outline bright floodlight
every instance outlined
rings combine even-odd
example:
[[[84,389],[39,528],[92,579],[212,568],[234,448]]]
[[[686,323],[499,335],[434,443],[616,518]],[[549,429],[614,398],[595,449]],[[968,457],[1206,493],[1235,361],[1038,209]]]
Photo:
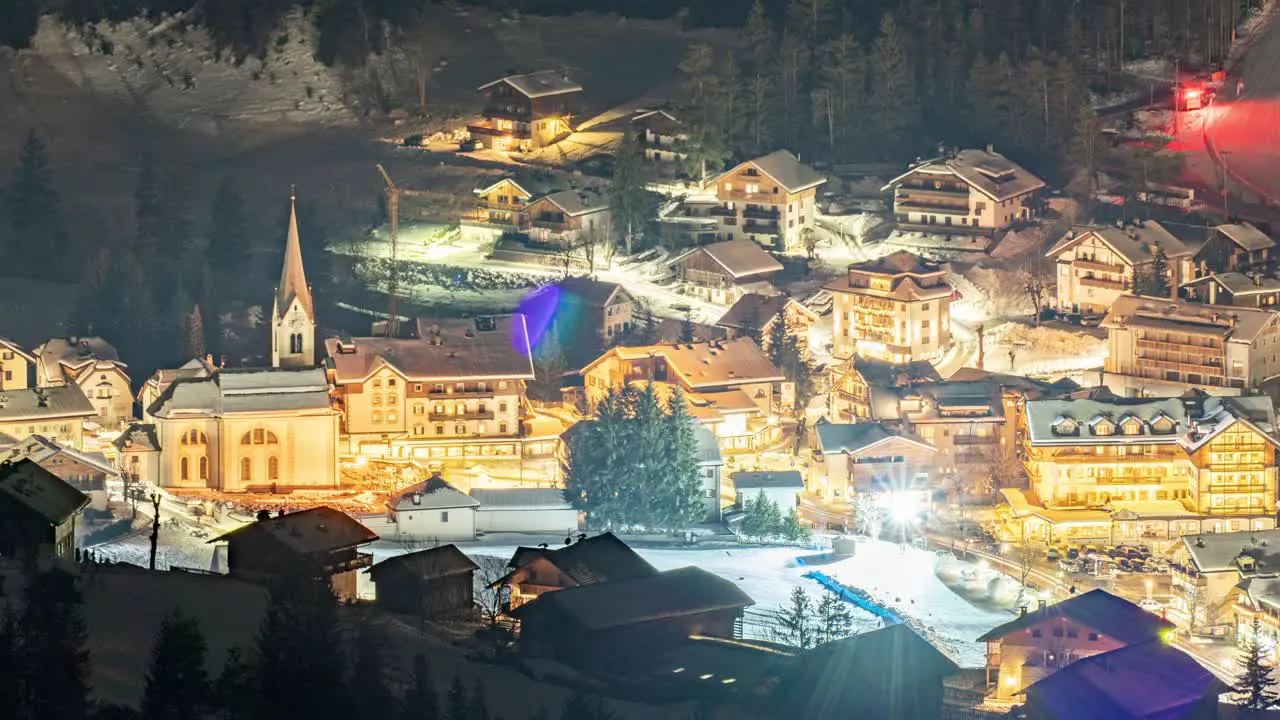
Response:
[[[917,498],[914,493],[898,491],[886,492],[882,501],[887,516],[891,521],[901,524],[906,524],[914,521],[918,516],[920,508]]]

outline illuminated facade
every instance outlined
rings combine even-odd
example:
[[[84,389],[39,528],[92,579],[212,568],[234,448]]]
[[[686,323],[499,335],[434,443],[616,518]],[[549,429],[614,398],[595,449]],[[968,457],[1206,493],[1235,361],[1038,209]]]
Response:
[[[875,261],[849,266],[846,276],[824,287],[833,295],[833,355],[844,361],[855,354],[896,363],[940,358],[951,344],[950,307],[953,291],[945,281],[945,270],[910,253],[901,251]]]
[[[0,338],[0,390],[14,390],[27,388],[30,383],[29,377],[31,370],[35,363],[35,358],[16,343],[4,338]]]
[[[512,178],[503,178],[495,182],[489,183],[475,190],[475,205],[461,215],[460,224],[463,237],[467,239],[486,240],[496,239],[504,233],[520,231],[524,226],[526,208],[534,194],[524,183]]]
[[[535,377],[527,350],[528,338],[524,315],[459,319],[417,320],[413,338],[331,338],[326,341],[328,372],[343,414],[343,453],[355,455],[417,459],[438,464],[467,464],[479,461],[519,460],[526,441],[522,428],[526,407],[526,383]]]
[[[1189,388],[1202,388],[1215,394],[1236,395],[1245,389],[1257,388],[1263,381],[1280,373],[1280,357],[1274,349],[1280,341],[1280,314],[1267,310],[1244,307],[1224,307],[1127,295],[1116,298],[1101,325],[1108,332],[1108,352],[1104,366],[1104,382],[1113,392],[1128,396],[1177,394]]]
[[[711,185],[719,205],[710,211],[718,220],[718,236],[726,240],[749,239],[777,251],[790,251],[802,248],[805,233],[814,229],[817,188],[826,182],[826,178],[801,162],[787,150],[780,150],[742,163],[713,179]]]
[[[1061,313],[1105,314],[1119,296],[1135,291],[1135,278],[1149,272],[1158,251],[1166,255],[1168,287],[1174,290],[1191,279],[1193,268],[1191,256],[1196,245],[1186,243],[1156,221],[1148,220],[1124,227],[1106,226],[1079,226],[1071,229],[1045,254],[1057,263],[1056,306]]]
[[[576,114],[575,100],[583,88],[561,73],[554,71],[542,71],[528,74],[508,76],[482,86],[478,89],[486,96],[486,105],[482,112],[483,120],[467,126],[471,136],[493,149],[511,151],[527,151],[551,145],[572,132],[572,121]]]
[[[987,234],[1035,217],[1035,194],[1046,186],[1043,181],[988,147],[986,151],[973,149],[961,151],[914,166],[881,189],[894,192],[894,212],[898,227],[935,233],[960,233]]]
[[[1108,399],[1035,400],[1026,403],[1022,455],[1031,486],[1029,492],[1006,489],[1007,539],[1055,541],[1076,538],[1109,543],[1135,541],[1162,547],[1187,534],[1275,528],[1276,498],[1276,440],[1268,433],[1274,422],[1274,409],[1267,397],[1219,398],[1192,392],[1182,398],[1144,401]]]
[[[49,388],[73,385],[79,387],[92,404],[97,414],[95,421],[107,430],[116,429],[133,419],[133,396],[125,364],[120,362],[117,350],[101,337],[67,337],[51,339],[35,349],[36,365],[36,383],[38,387]]]
[[[316,363],[315,341],[316,331],[315,309],[310,287],[307,283],[303,266],[294,199],[291,195],[290,216],[281,279],[274,298],[272,318],[272,368],[291,368],[314,367]]]
[[[1229,627],[1239,631],[1250,624],[1256,613],[1273,636],[1280,625],[1280,618],[1273,610],[1280,606],[1275,573],[1280,564],[1280,530],[1255,530],[1188,535],[1181,538],[1169,551],[1171,562],[1172,610],[1177,620],[1203,633],[1214,627]]]

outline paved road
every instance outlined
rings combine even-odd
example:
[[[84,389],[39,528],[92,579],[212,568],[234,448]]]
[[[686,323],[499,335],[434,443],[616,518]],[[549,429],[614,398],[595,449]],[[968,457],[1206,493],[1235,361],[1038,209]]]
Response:
[[[1220,167],[1231,177],[1232,201],[1238,200],[1248,203],[1264,202],[1280,203],[1280,16],[1274,8],[1268,26],[1246,50],[1234,73],[1246,82],[1243,96],[1235,98],[1235,81],[1229,80],[1220,97],[1221,101],[1209,109],[1205,132],[1209,147]]]

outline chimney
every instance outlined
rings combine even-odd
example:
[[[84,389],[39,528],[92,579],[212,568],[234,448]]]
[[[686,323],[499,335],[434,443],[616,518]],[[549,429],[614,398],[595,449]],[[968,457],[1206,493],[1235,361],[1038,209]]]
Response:
[[[995,153],[994,146],[993,144],[989,143],[988,143],[986,147],[986,151],[990,154],[994,154]]]
[[[68,343],[73,346],[79,345],[79,340],[78,336],[72,335],[68,337]]]
[[[412,504],[417,505],[421,505],[422,493],[416,492],[411,494],[411,500]]]

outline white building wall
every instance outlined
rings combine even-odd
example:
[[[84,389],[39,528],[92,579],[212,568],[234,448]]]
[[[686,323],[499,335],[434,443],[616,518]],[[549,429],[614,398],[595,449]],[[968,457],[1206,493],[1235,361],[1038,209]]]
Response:
[[[436,540],[444,542],[471,541],[475,539],[477,527],[477,510],[472,507],[461,508],[404,510],[395,512],[395,526],[398,538],[427,541]]]

